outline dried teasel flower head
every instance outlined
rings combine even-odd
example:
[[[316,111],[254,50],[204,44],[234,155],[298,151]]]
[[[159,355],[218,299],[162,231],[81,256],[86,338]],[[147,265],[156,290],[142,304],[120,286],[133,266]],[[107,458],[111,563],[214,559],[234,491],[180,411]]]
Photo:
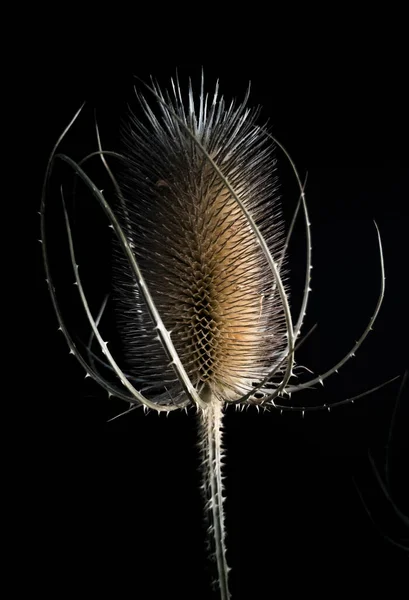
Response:
[[[212,98],[206,98],[203,88],[197,107],[190,87],[188,106],[185,110],[179,87],[173,87],[173,95],[165,98],[155,85],[154,90],[164,101],[155,115],[144,97],[138,96],[148,118],[145,125],[133,117],[124,126],[125,160],[121,177],[123,198],[121,219],[154,302],[189,378],[199,393],[203,390],[222,401],[237,400],[252,389],[254,383],[264,378],[281,357],[287,345],[285,315],[275,279],[264,251],[244,212],[229,188],[233,189],[252,218],[276,263],[282,265],[284,242],[283,224],[280,215],[274,171],[273,143],[256,125],[258,111],[247,108],[246,103],[227,106],[216,90]],[[157,397],[164,384],[176,403],[185,399],[184,389],[174,372],[154,328],[149,310],[137,286],[132,287],[132,272],[123,253],[119,248],[117,269],[118,312],[130,365],[150,394]],[[203,151],[202,147],[223,174],[223,180]]]
[[[61,329],[71,350],[91,377],[111,394],[129,403],[131,411],[138,406],[164,413],[195,405],[199,412],[199,429],[205,499],[222,600],[230,599],[224,531],[222,465],[222,418],[224,405],[254,405],[292,411],[320,410],[331,406],[294,406],[279,398],[321,383],[353,357],[371,329],[383,300],[385,281],[381,242],[378,230],[381,282],[378,299],[370,320],[350,351],[329,370],[304,382],[292,384],[294,353],[300,343],[300,335],[309,297],[311,264],[311,234],[303,184],[291,159],[279,142],[263,127],[257,124],[258,112],[247,107],[248,95],[242,103],[226,104],[217,87],[209,97],[202,86],[197,101],[190,86],[185,104],[177,79],[166,93],[156,84],[146,85],[146,95],[136,92],[144,115],[141,120],[132,114],[123,127],[123,152],[119,154],[103,150],[96,125],[98,151],[78,162],[56,150],[78,115],[79,111],[55,145],[47,167],[41,203],[41,241],[48,287]],[[76,284],[93,336],[84,353],[75,343],[65,323],[52,279],[46,234],[46,200],[55,161],[68,163],[104,211],[115,234],[115,298],[119,327],[127,361],[126,373],[120,368],[98,328],[105,304],[97,317],[91,312],[77,265],[70,222],[62,193],[69,248]],[[294,220],[302,207],[306,233],[305,285],[300,311],[293,323],[285,280],[285,258]],[[298,180],[300,198],[293,220],[285,236],[278,198],[274,151],[284,152]],[[108,204],[104,194],[87,175],[84,162],[95,156],[100,157],[116,191],[116,199]],[[108,165],[119,158],[118,180]],[[116,376],[120,385],[105,377],[106,368]],[[102,356],[96,357],[93,346],[99,346]],[[336,404],[351,403],[354,397]]]

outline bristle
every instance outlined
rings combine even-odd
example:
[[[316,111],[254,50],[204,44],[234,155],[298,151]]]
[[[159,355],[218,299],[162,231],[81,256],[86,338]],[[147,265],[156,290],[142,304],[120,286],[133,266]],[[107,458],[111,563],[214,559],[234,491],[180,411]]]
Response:
[[[198,391],[207,383],[214,396],[222,400],[233,400],[242,396],[272,368],[286,345],[283,309],[278,295],[273,293],[274,281],[265,256],[241,208],[209,162],[173,114],[187,124],[234,189],[260,229],[277,264],[282,258],[283,239],[274,168],[273,144],[255,125],[257,110],[251,111],[244,104],[225,106],[224,100],[215,93],[210,107],[202,88],[197,115],[191,88],[187,110],[183,106],[179,87],[173,83],[173,96],[166,95],[167,106],[159,104],[156,115],[144,97],[139,96],[147,122],[143,123],[132,117],[123,130],[126,164],[120,180],[126,208],[127,233],[151,294],[189,378]],[[142,391],[153,397],[165,386],[175,401],[184,399],[184,393],[155,334],[149,314],[132,279],[126,259],[118,252],[116,279],[119,302],[119,316],[129,361],[135,375],[142,384]],[[158,87],[155,93],[164,98]]]

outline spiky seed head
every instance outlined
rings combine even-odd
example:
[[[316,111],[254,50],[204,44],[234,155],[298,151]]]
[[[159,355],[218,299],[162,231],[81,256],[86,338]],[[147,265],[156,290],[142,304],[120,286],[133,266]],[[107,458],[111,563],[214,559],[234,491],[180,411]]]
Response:
[[[275,260],[280,262],[283,245],[283,229],[278,203],[273,145],[256,125],[258,111],[249,109],[245,103],[227,106],[216,88],[211,103],[202,86],[197,107],[190,86],[188,107],[185,108],[178,84],[172,82],[173,94],[166,94],[166,106],[157,101],[156,113],[144,96],[137,94],[145,116],[143,123],[132,114],[123,129],[125,165],[120,182],[124,198],[121,208],[122,223],[155,303],[187,373],[199,392],[205,389],[222,400],[233,400],[243,395],[274,366],[286,345],[283,310],[271,270],[244,213],[208,159],[175,116],[181,119],[203,146],[241,200],[260,229]],[[115,274],[121,329],[129,362],[145,393],[158,399],[171,396],[176,402],[184,399],[184,392],[154,331],[152,321],[122,253],[118,251]],[[153,88],[161,98],[165,97],[157,85]]]

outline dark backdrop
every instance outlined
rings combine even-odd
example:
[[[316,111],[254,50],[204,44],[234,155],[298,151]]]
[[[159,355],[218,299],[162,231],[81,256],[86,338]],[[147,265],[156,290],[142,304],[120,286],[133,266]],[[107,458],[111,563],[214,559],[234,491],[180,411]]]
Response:
[[[33,441],[28,458],[27,490],[32,499],[28,540],[35,550],[34,576],[39,585],[59,598],[67,587],[87,593],[112,586],[109,597],[210,597],[205,551],[194,411],[162,417],[138,411],[107,424],[107,420],[126,408],[87,379],[60,333],[44,281],[39,243],[39,201],[42,174],[52,146],[83,100],[88,100],[83,114],[62,149],[77,159],[96,148],[92,119],[96,107],[105,149],[118,149],[118,125],[127,100],[133,103],[132,73],[146,79],[151,73],[166,87],[177,66],[135,61],[130,69],[116,69],[107,58],[99,68],[97,59],[82,67],[52,67],[39,78],[39,104],[36,108],[37,193],[27,199],[26,213],[33,215],[32,248],[38,267],[36,306],[37,340],[36,398],[30,430]],[[322,390],[294,395],[292,402],[331,403],[350,397],[404,372],[407,362],[408,157],[407,144],[408,129],[402,75],[370,63],[350,65],[302,62],[293,67],[259,66],[255,63],[203,65],[209,90],[218,76],[223,96],[242,98],[251,78],[250,105],[262,105],[260,121],[269,120],[272,131],[290,153],[303,178],[308,170],[307,198],[313,234],[313,289],[304,330],[318,322],[318,329],[299,352],[298,361],[320,374],[346,353],[363,330],[374,309],[381,281],[374,218],[380,228],[384,249],[387,288],[384,303],[373,330],[357,354]],[[382,470],[399,381],[351,405],[326,412],[284,414],[228,411],[225,419],[227,540],[233,598],[263,598],[321,594],[331,598],[340,588],[366,595],[387,585],[389,598],[401,596],[400,581],[409,566],[405,553],[386,541],[370,520],[359,497],[357,486],[381,531],[399,539],[404,529],[383,497],[369,464],[368,450]],[[77,209],[80,255],[89,278],[85,281],[95,311],[109,285],[109,233],[105,218],[89,197]],[[56,183],[50,202],[50,253],[68,324],[85,340],[87,335],[67,259]],[[407,392],[398,411],[391,449],[390,472],[393,496],[402,508],[408,500],[404,453],[408,429]],[[303,283],[305,234],[300,220],[290,250],[291,306],[297,315]],[[283,157],[277,153],[284,216],[288,224],[297,201],[297,188]],[[178,64],[182,83],[190,73],[195,83],[200,78],[200,64]]]

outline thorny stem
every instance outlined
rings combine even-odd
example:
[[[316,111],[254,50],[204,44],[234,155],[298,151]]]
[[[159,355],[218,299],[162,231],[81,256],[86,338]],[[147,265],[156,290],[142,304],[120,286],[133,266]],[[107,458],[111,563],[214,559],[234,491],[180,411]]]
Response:
[[[210,525],[208,532],[212,538],[217,566],[218,580],[221,600],[230,600],[231,596],[228,587],[228,575],[229,569],[226,558],[225,530],[224,525],[223,495],[222,468],[223,451],[222,446],[222,428],[223,404],[209,393],[210,397],[206,410],[202,411],[199,417],[199,437],[202,448],[202,462],[203,490],[206,500],[206,510],[208,514]]]

